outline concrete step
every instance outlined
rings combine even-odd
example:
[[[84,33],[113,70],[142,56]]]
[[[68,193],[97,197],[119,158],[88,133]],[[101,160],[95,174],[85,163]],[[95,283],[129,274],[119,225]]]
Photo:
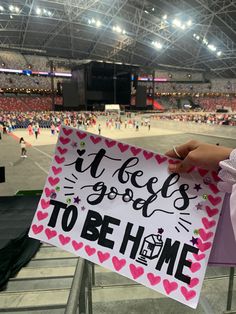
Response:
[[[15,279],[9,281],[7,287],[7,292],[17,292],[30,291],[43,290],[64,289],[70,289],[72,283],[73,277],[74,276],[67,276],[69,277],[59,278],[50,278],[50,280],[47,278],[42,278],[23,280],[19,279],[15,280]]]
[[[4,292],[0,293],[0,312],[4,310],[23,310],[25,309],[29,311],[31,309],[48,309],[48,307],[59,307],[57,306],[65,307],[68,297],[69,293],[69,289],[59,289],[57,290],[39,291],[17,292]]]
[[[54,308],[46,309],[32,309],[34,308],[29,309],[25,309],[21,311],[16,310],[12,310],[6,309],[7,310],[2,310],[2,313],[11,314],[64,314],[65,312],[65,307],[52,307]]]
[[[37,268],[37,267],[41,268],[46,267],[59,267],[68,266],[68,267],[72,266],[76,266],[76,265],[78,258],[76,257],[72,257],[68,258],[64,258],[46,259],[34,259],[30,261],[27,265],[27,267],[33,268]]]
[[[32,260],[45,259],[60,258],[64,258],[75,257],[75,255],[68,252],[62,250],[58,248],[52,247],[42,247],[40,249]]]
[[[15,280],[18,279],[24,279],[43,278],[64,277],[72,276],[74,275],[75,267],[50,267],[34,268],[24,267],[26,268],[22,268],[15,278]]]

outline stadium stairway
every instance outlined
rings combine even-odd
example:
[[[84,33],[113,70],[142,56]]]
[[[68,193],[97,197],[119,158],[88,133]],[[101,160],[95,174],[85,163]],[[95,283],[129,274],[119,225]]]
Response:
[[[223,313],[226,301],[226,297],[228,281],[228,270],[221,268],[208,268],[207,276],[203,288],[203,292],[207,297],[201,299],[199,307],[195,311],[176,302],[150,289],[148,289],[124,277],[98,266],[95,266],[95,284],[92,290],[93,314],[142,314],[146,312],[151,314],[182,313],[186,314]],[[0,313],[17,314],[60,314],[64,313],[77,261],[77,257],[69,253],[47,244],[43,244],[38,252],[26,267],[22,268],[16,277],[10,280],[6,290],[0,293]]]

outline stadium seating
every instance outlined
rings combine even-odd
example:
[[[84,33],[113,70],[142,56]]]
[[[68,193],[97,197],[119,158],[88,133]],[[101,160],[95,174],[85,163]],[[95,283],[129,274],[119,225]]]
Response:
[[[36,97],[27,96],[23,97],[0,97],[0,111],[22,112],[33,111],[47,111],[52,110],[52,101],[51,97]]]

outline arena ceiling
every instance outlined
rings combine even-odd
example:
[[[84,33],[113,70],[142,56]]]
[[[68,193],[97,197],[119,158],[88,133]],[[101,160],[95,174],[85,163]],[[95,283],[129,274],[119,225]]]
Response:
[[[0,47],[15,49],[27,54],[37,54],[62,57],[72,59],[103,59],[120,62],[136,64],[155,68],[159,65],[171,65],[177,68],[198,69],[213,73],[220,77],[234,77],[236,73],[236,0],[152,0],[148,1],[138,0],[15,0],[0,1]]]

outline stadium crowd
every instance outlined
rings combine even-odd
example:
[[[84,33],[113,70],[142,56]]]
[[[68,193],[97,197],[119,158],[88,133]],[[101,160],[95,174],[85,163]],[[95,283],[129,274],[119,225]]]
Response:
[[[166,120],[179,121],[186,122],[201,123],[219,125],[225,125],[236,126],[236,114],[230,114],[210,113],[176,113],[174,114],[154,115],[153,116],[154,119],[161,120]]]
[[[63,112],[43,111],[21,112],[17,112],[11,113],[6,111],[4,112],[0,112],[0,123],[9,133],[15,129],[23,128],[28,129],[30,134],[31,126],[37,125],[40,129],[42,128],[60,129],[60,125],[63,124],[74,127],[78,128],[82,128],[86,129],[88,126],[92,126],[96,125],[97,116],[93,113],[87,112],[79,113],[81,112]]]

